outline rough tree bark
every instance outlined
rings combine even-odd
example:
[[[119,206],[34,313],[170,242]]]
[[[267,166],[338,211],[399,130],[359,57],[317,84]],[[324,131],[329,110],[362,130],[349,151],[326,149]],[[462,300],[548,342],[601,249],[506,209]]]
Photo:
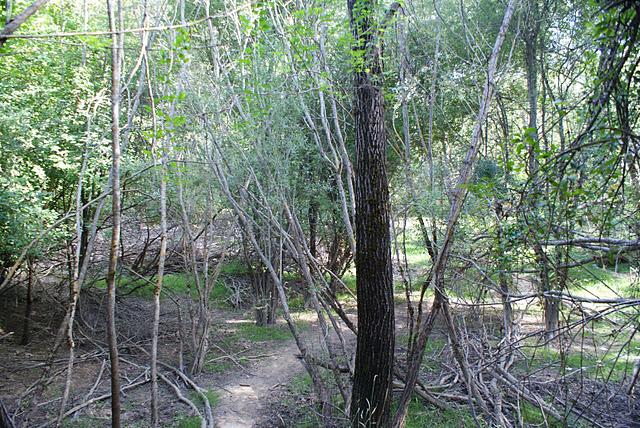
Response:
[[[356,236],[357,250],[355,260],[356,271],[358,330],[354,379],[350,415],[352,426],[390,426],[394,348],[394,321],[393,288],[389,223],[389,197],[386,158],[386,142],[384,122],[384,103],[381,85],[382,74],[381,49],[378,25],[374,17],[377,2],[370,0],[349,0],[348,5],[350,20],[355,42],[353,51],[355,68],[354,75],[355,102],[356,152],[355,196],[356,202]],[[395,4],[396,11],[400,5]]]
[[[30,258],[27,263],[28,267],[27,280],[27,290],[26,301],[25,314],[23,322],[23,329],[22,334],[21,345],[26,346],[30,341],[30,331],[32,312],[33,301],[34,261]]]

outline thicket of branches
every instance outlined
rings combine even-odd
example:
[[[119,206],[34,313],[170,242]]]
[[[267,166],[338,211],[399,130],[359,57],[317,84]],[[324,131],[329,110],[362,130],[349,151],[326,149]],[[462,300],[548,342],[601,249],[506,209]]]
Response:
[[[476,424],[522,426],[525,412],[540,412],[543,423],[614,425],[634,417],[633,391],[638,375],[638,252],[640,248],[640,194],[638,44],[640,6],[634,1],[481,0],[472,2],[407,0],[402,2],[146,0],[109,2],[39,1],[34,4],[8,1],[0,39],[0,296],[19,295],[27,301],[18,339],[0,330],[0,340],[30,341],[31,304],[36,293],[55,295],[63,314],[49,360],[64,351],[66,381],[53,425],[79,410],[71,382],[78,336],[88,325],[77,316],[86,289],[102,283],[108,292],[104,341],[90,344],[110,356],[113,426],[119,426],[120,390],[152,383],[151,424],[158,427],[158,379],[170,386],[205,426],[213,426],[212,410],[203,389],[192,380],[202,372],[211,343],[212,292],[231,253],[247,266],[250,286],[233,288],[236,304],[249,301],[259,325],[271,325],[281,316],[290,328],[312,382],[321,423],[403,427],[413,397],[444,411],[465,407]],[[142,376],[120,386],[116,298],[128,299],[117,285],[135,278],[154,291],[147,337],[137,344]],[[303,335],[289,308],[292,292],[285,274],[295,271],[307,307],[315,313],[324,341],[318,346]],[[174,365],[158,360],[161,307],[178,308],[181,359]],[[17,403],[3,403],[3,423],[27,425],[47,386],[51,365]],[[588,267],[595,265],[609,271],[628,270],[629,285],[614,291]],[[192,292],[185,297],[163,288],[166,272],[186,271]],[[36,288],[37,279],[53,277],[64,286]],[[201,406],[183,393],[187,386],[203,397]],[[344,279],[355,268],[357,291]],[[544,366],[529,364],[541,354],[549,357]],[[581,362],[578,370],[566,361],[578,355]],[[440,342],[445,344],[435,358],[429,351]],[[403,336],[393,333],[402,318]],[[357,297],[357,320],[351,310]]]

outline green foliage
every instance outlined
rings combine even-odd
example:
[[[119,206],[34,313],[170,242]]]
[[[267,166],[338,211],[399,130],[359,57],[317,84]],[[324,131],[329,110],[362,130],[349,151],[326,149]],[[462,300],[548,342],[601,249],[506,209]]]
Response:
[[[85,186],[99,185],[104,174],[106,141],[103,132],[108,117],[107,100],[103,88],[106,82],[101,59],[88,55],[85,64],[81,62],[81,48],[79,44],[64,45],[57,41],[48,43],[32,40],[9,40],[3,49],[4,53],[0,62],[0,112],[0,151],[3,155],[0,159],[0,256],[4,261],[13,259],[27,243],[70,208],[71,194],[77,183],[81,156],[85,142],[91,141]],[[46,33],[58,31],[63,22],[67,31],[79,28],[81,15],[75,13],[74,7],[62,7],[53,4],[39,11],[36,18],[32,18],[21,27],[21,31]],[[46,238],[31,254],[36,256],[40,250],[56,244],[68,236],[66,228],[63,224]]]
[[[220,271],[223,274],[240,276],[241,275],[245,275],[249,273],[249,269],[244,262],[238,259],[227,259],[224,263]]]
[[[99,418],[95,418],[87,416],[83,416],[76,419],[67,419],[63,420],[62,425],[63,428],[92,428],[103,423],[105,419]]]
[[[234,324],[235,331],[234,336],[243,338],[247,340],[255,342],[274,341],[285,341],[291,339],[291,335],[287,326],[283,324],[272,326],[259,326],[254,323],[248,322],[243,322]]]
[[[212,389],[207,389],[204,393],[212,409],[214,409],[218,404],[220,400],[220,392]],[[194,391],[190,392],[190,397],[194,404],[201,406],[204,406],[204,401],[200,394]]]
[[[524,347],[525,352],[530,355],[529,366],[531,370],[543,368],[559,370],[565,373],[574,373],[579,369],[585,377],[607,381],[619,381],[629,376],[633,369],[634,362],[631,356],[640,349],[640,342],[633,341],[626,346],[617,342],[607,344],[603,342],[606,350],[595,350],[587,346],[585,350],[574,350],[562,353],[555,349],[547,347],[530,348]]]
[[[201,428],[201,419],[196,416],[192,416],[180,415],[175,419],[173,425],[172,423],[172,428]]]
[[[551,428],[561,428],[567,426],[561,421],[557,421],[547,414],[543,414],[541,409],[532,405],[532,404],[526,401],[522,401],[520,404],[520,413],[522,418],[522,422],[527,426],[547,426]]]
[[[440,428],[454,428],[472,426],[477,426],[476,422],[481,426],[490,426],[480,419],[475,422],[471,413],[465,408],[452,408],[445,411],[426,406],[419,399],[415,398],[409,403],[406,425],[407,428],[425,428],[429,427]]]
[[[156,280],[154,276],[143,279],[132,276],[122,276],[117,283],[118,294],[133,295],[149,299],[153,297],[153,292]],[[193,279],[189,274],[183,273],[174,273],[164,275],[163,280],[163,292],[170,292],[178,294],[196,296],[197,292]],[[228,296],[229,292],[220,279],[214,286],[209,297],[212,301],[220,305],[224,304]],[[102,279],[96,282],[95,286],[102,289],[106,288],[106,281]]]
[[[206,372],[221,374],[226,372],[234,367],[234,365],[232,362],[225,360],[218,360],[216,361],[212,361],[206,363],[204,368]]]
[[[630,296],[633,292],[635,283],[634,276],[628,273],[622,272],[629,267],[621,264],[620,268],[621,272],[616,273],[593,264],[590,264],[570,269],[569,276],[573,281],[570,283],[571,289],[583,291],[602,297]]]
[[[312,389],[312,382],[311,378],[309,374],[305,372],[297,375],[292,378],[289,386],[289,390],[294,394],[298,396],[311,393]]]

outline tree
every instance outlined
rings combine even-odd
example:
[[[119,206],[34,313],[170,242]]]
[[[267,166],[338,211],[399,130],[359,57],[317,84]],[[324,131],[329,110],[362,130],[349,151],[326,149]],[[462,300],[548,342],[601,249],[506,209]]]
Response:
[[[381,35],[384,25],[380,28],[375,17],[377,2],[368,0],[349,0],[348,5],[351,27],[355,41],[353,49],[354,69],[354,107],[356,142],[355,194],[356,208],[356,243],[357,247],[355,259],[356,272],[358,327],[354,380],[350,413],[353,426],[389,426],[392,395],[392,380],[395,338],[394,332],[393,282],[389,222],[389,193],[387,176],[386,141],[384,118],[384,101],[382,89]],[[395,2],[388,16],[392,15],[400,6]]]
[[[37,0],[29,6],[21,13],[12,19],[8,21],[2,30],[0,30],[0,47],[1,49],[9,37],[23,24],[34,14],[43,6],[50,0]],[[11,11],[6,10],[7,19]]]
[[[111,96],[112,132],[112,169],[111,173],[112,193],[112,216],[113,226],[112,230],[107,278],[107,330],[111,371],[111,395],[112,427],[117,428],[121,427],[120,418],[120,377],[116,327],[115,322],[116,287],[116,273],[118,261],[121,221],[120,168],[120,92],[121,65],[124,40],[122,34],[117,32],[117,28],[122,28],[122,7],[121,0],[117,2],[117,15],[114,9],[113,0],[108,0],[109,24],[112,42],[111,63]]]

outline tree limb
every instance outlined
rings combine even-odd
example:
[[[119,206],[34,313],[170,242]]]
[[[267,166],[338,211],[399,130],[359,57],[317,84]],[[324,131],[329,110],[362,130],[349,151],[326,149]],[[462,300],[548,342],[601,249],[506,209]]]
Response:
[[[5,26],[0,33],[0,48],[2,47],[10,35],[12,34],[34,14],[43,6],[50,0],[35,0],[34,3],[29,6],[21,13],[8,22]]]

